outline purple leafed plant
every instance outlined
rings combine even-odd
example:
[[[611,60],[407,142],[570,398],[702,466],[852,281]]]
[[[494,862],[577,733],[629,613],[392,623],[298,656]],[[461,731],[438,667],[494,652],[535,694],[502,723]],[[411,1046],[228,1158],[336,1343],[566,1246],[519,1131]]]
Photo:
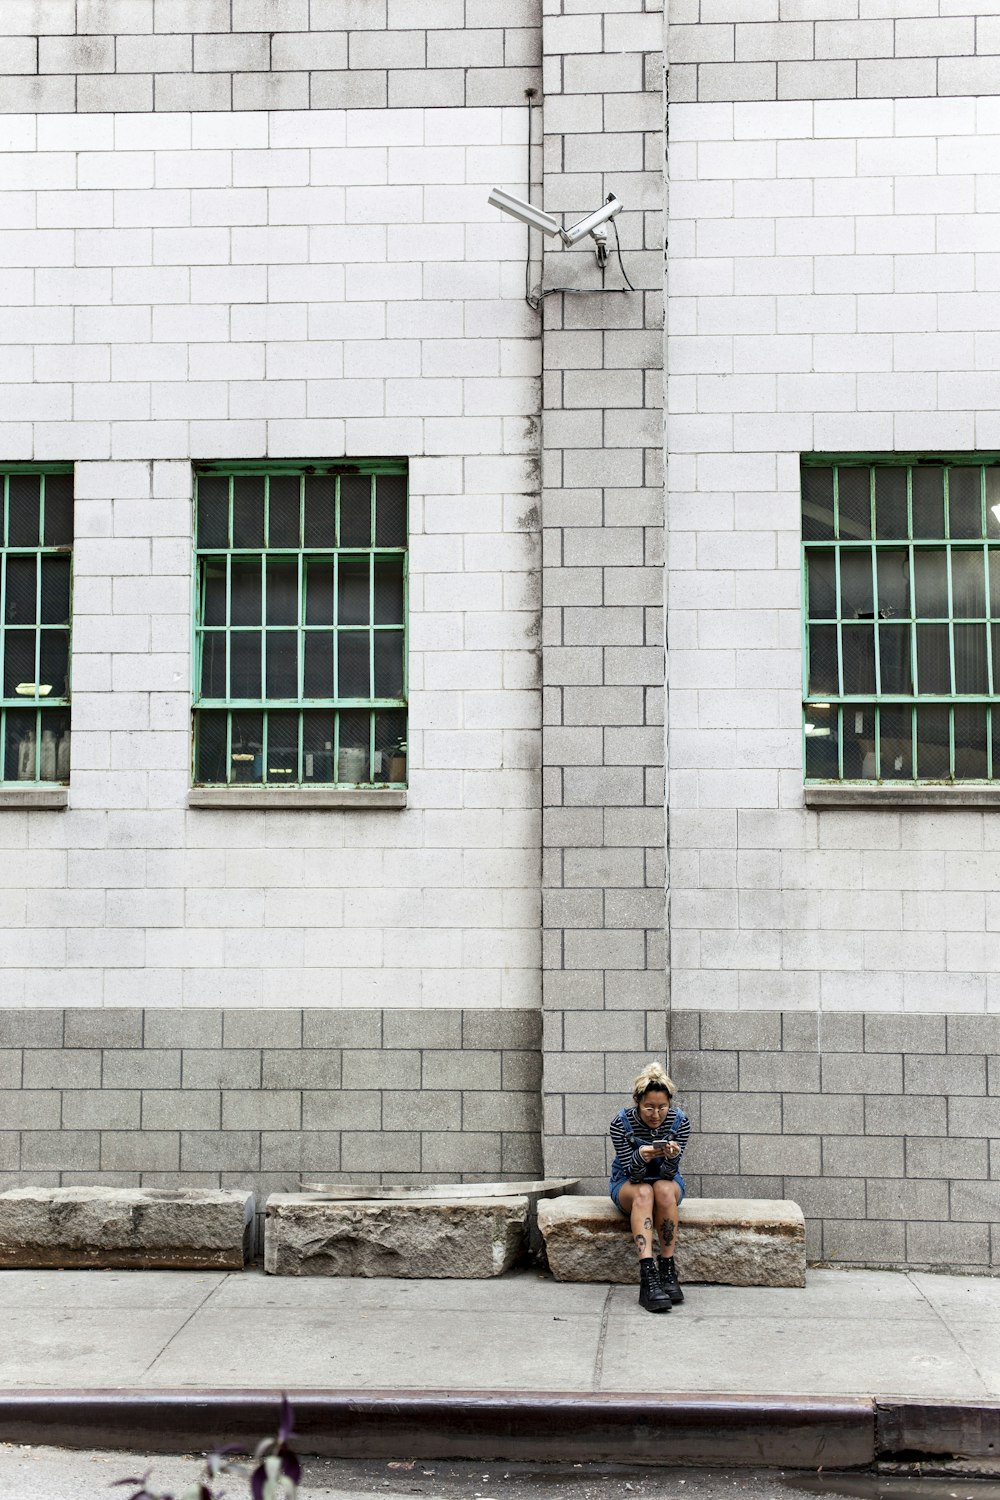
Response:
[[[214,1450],[207,1456],[200,1476],[179,1493],[149,1489],[148,1481],[152,1470],[148,1468],[142,1476],[127,1477],[114,1482],[114,1486],[136,1486],[126,1500],[222,1500],[226,1492],[216,1486],[220,1478],[237,1475],[249,1481],[250,1500],[296,1500],[301,1473],[301,1464],[291,1445],[293,1434],[293,1412],[287,1397],[283,1395],[277,1436],[262,1440],[254,1450],[251,1466],[234,1462],[232,1455],[245,1452],[239,1445],[230,1445]]]

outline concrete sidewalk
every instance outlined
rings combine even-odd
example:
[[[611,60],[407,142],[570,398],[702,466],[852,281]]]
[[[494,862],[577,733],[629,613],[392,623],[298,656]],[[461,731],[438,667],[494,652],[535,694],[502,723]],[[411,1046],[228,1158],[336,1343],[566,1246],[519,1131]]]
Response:
[[[635,1288],[560,1284],[529,1270],[491,1281],[428,1281],[272,1278],[259,1273],[0,1271],[0,1390],[270,1390],[283,1388],[350,1391],[627,1393],[898,1397],[988,1401],[1000,1398],[1000,1280],[911,1273],[815,1270],[803,1290],[692,1286],[682,1307],[656,1319],[639,1308]]]

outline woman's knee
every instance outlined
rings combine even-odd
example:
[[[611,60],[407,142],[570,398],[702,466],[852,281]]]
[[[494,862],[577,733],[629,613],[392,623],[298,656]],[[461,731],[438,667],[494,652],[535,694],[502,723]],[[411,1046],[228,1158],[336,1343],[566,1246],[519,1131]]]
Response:
[[[666,1208],[679,1204],[679,1190],[675,1182],[669,1181],[660,1181],[655,1184],[654,1189],[655,1200],[658,1207]]]
[[[636,1206],[648,1209],[651,1208],[654,1202],[654,1187],[650,1184],[640,1184],[636,1186],[634,1202]]]

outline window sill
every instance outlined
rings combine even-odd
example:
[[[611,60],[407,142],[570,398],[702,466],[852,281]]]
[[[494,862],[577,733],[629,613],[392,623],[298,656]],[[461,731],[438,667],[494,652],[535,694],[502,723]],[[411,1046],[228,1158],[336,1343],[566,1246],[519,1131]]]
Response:
[[[916,786],[880,784],[864,785],[805,785],[804,790],[805,806],[818,809],[863,807],[876,808],[930,807],[942,809],[964,809],[978,807],[1000,807],[1000,785],[928,785]]]
[[[63,810],[68,806],[68,787],[59,785],[35,785],[21,786],[6,784],[0,786],[0,809]]]
[[[399,810],[407,806],[406,788],[269,788],[250,786],[234,787],[196,787],[188,791],[187,804],[189,808],[230,809],[260,809],[282,811],[354,810]]]

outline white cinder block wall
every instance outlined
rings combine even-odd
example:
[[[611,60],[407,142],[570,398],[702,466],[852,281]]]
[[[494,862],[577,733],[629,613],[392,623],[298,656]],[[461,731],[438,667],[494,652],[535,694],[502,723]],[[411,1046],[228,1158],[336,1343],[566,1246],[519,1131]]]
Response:
[[[526,111],[520,107],[0,116],[0,460],[76,462],[72,779],[68,812],[0,811],[0,1007],[537,1007],[539,1003],[537,542],[537,320],[523,302],[523,229],[497,221],[485,198],[494,180],[517,188],[526,175]],[[329,458],[345,454],[411,459],[410,792],[405,812],[189,811],[192,459]]]
[[[671,109],[669,415],[671,938],[674,1005],[684,1008],[952,1012],[1000,1011],[1000,827],[992,810],[805,810],[802,781],[799,454],[811,451],[962,451],[1000,448],[1000,259],[996,252],[1000,99],[970,97],[679,104]]]

